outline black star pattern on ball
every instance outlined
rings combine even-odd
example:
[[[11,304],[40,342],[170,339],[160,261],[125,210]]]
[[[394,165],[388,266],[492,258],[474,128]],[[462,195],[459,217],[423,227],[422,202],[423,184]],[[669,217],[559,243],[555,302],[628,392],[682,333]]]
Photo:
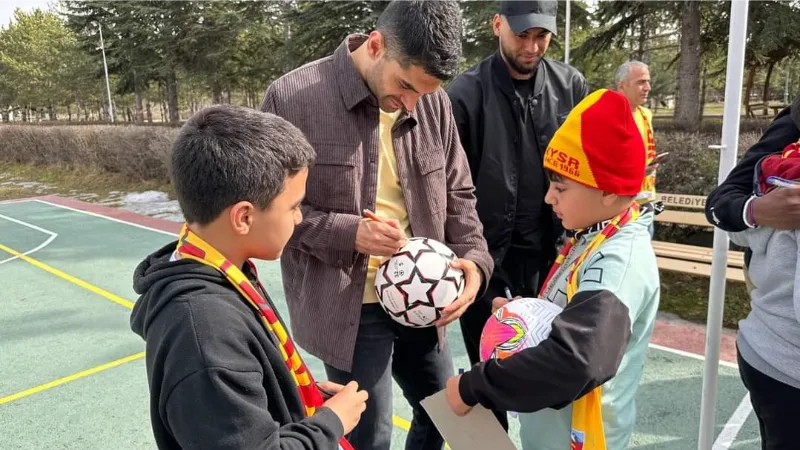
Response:
[[[464,280],[456,277],[449,273],[451,269],[449,265],[450,258],[446,255],[442,255],[430,246],[427,239],[414,240],[407,246],[405,251],[397,253],[392,258],[405,256],[414,263],[408,277],[393,284],[388,262],[380,267],[383,272],[384,282],[376,288],[378,295],[382,298],[386,290],[392,286],[396,287],[403,300],[404,306],[404,311],[399,313],[391,311],[384,307],[385,311],[396,318],[402,317],[408,326],[416,327],[421,326],[413,323],[409,313],[420,307],[431,308],[435,314],[435,320],[440,319],[444,308],[435,306],[433,294],[439,283],[453,283],[456,292],[460,291]],[[444,271],[438,279],[430,279],[425,277],[416,265],[424,254],[435,254],[443,256],[449,261],[445,266]],[[417,292],[421,286],[425,289],[424,297],[412,294],[409,290]],[[429,287],[424,288],[425,284]]]
[[[421,273],[416,266],[412,270],[410,277],[405,280],[394,284],[402,295],[407,310],[420,305],[434,307],[431,295],[431,293],[436,286],[436,280],[430,280],[425,278]],[[425,297],[413,294],[425,288]]]

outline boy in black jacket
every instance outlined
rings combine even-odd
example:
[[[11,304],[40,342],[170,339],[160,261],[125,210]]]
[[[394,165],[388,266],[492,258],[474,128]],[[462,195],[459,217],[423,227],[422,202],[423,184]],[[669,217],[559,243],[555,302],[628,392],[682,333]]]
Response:
[[[131,328],[146,340],[146,363],[150,393],[150,414],[155,439],[159,449],[351,449],[343,436],[354,428],[366,406],[367,394],[354,383],[343,386],[331,383],[316,384],[299,357],[249,258],[276,260],[302,217],[299,207],[304,196],[308,168],[313,162],[314,152],[299,130],[278,116],[238,107],[219,105],[200,111],[183,126],[171,150],[171,175],[186,222],[179,238],[146,258],[134,271],[134,288],[140,296],[131,315]]]

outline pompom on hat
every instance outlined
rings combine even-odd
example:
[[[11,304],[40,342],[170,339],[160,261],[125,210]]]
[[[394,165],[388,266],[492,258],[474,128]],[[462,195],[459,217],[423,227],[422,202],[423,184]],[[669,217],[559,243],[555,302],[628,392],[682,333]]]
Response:
[[[628,101],[624,95],[604,88],[590,94],[579,103],[570,113],[550,142],[544,160],[545,169],[592,188],[623,196],[634,196],[640,192],[645,174],[645,146]]]

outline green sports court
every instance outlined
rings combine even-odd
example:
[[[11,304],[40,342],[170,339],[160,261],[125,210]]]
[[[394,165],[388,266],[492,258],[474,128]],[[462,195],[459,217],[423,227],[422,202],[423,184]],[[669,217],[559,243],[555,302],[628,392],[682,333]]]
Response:
[[[148,395],[144,359],[144,342],[129,329],[129,312],[136,298],[132,288],[132,271],[146,254],[174,239],[180,224],[58,197],[42,197],[0,203],[0,389],[0,447],[8,449],[155,449],[148,417]],[[657,325],[638,399],[638,419],[632,449],[697,449],[703,369],[703,334],[688,325],[662,322]],[[729,351],[722,353],[727,361],[721,361],[714,449],[759,449],[758,427]],[[281,286],[278,262],[258,262],[262,279],[288,320]],[[404,436],[411,413],[399,390],[395,389],[395,449],[404,448]],[[458,326],[448,328],[448,340],[457,368],[468,365]],[[317,379],[325,378],[321,362],[304,354]],[[516,421],[512,420],[511,437],[517,442]]]

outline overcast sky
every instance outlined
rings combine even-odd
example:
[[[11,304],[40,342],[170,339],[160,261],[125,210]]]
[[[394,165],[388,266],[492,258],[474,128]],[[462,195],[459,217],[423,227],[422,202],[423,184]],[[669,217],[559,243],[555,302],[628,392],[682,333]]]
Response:
[[[39,8],[43,10],[49,9],[49,4],[54,0],[0,0],[0,26],[4,28],[8,28],[9,21],[13,15],[13,13],[16,8],[20,8],[26,11],[30,11]]]

